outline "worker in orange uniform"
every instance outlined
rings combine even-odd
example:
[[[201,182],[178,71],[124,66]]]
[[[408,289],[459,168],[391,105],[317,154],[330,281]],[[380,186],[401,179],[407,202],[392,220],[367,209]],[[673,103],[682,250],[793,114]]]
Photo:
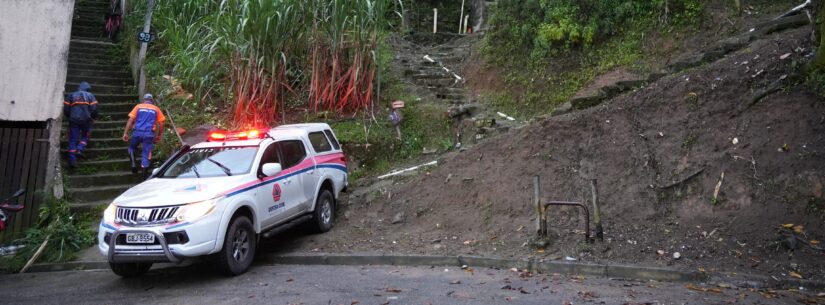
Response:
[[[142,147],[140,166],[143,172],[144,178],[148,177],[152,151],[155,143],[158,143],[161,139],[165,118],[162,112],[154,103],[152,94],[145,94],[143,98],[143,102],[135,106],[128,116],[129,116],[122,138],[122,139],[130,144],[128,150],[131,160],[132,172],[137,174],[138,170],[135,159],[135,152],[140,144]],[[127,133],[132,130],[131,139]]]

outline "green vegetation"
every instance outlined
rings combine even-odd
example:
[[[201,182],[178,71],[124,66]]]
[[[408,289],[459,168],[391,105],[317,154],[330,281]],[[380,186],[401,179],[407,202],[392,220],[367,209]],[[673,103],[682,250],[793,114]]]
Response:
[[[376,76],[376,50],[388,6],[390,0],[226,0],[194,0],[190,1],[160,1],[155,9],[153,25],[160,36],[153,44],[152,54],[160,54],[162,73],[171,74],[187,89],[194,93],[193,104],[200,106],[201,102],[215,98],[222,101],[218,106],[232,113],[231,125],[235,127],[264,126],[277,120],[279,110],[291,99],[315,110],[334,110],[338,112],[351,112],[368,108],[374,97],[373,81]],[[138,28],[143,24],[133,17],[127,22],[128,28]],[[132,16],[142,16],[144,2],[139,2]]]
[[[631,0],[502,0],[497,2],[490,21],[490,30],[486,38],[489,46],[485,51],[495,59],[501,60],[517,54],[529,53],[532,60],[539,60],[573,48],[589,48],[610,37],[622,36],[641,25],[645,25],[651,28],[655,25],[679,25],[692,23],[700,17],[703,7],[699,0],[655,0],[651,1]]]
[[[623,0],[618,1],[598,0],[575,1],[571,0],[501,0],[493,7],[489,31],[485,37],[483,51],[488,63],[502,68],[506,90],[486,95],[484,99],[502,111],[523,119],[548,112],[569,99],[596,76],[620,67],[642,75],[653,69],[648,62],[642,60],[646,54],[643,46],[649,33],[655,32],[663,35],[683,29],[699,20],[703,11],[703,6],[699,0],[653,1]]]
[[[27,230],[24,237],[14,242],[14,244],[20,244],[25,247],[20,249],[13,258],[4,262],[2,269],[12,272],[21,269],[37,250],[47,237],[49,242],[36,263],[69,261],[76,258],[79,252],[94,244],[94,233],[91,229],[93,223],[98,222],[100,213],[89,213],[85,215],[77,215],[70,213],[68,201],[51,198],[47,198],[40,209],[38,217],[39,221],[37,225]]]

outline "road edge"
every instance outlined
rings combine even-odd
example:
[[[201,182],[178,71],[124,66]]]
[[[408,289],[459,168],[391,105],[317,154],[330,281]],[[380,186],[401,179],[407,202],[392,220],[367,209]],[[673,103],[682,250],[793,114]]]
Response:
[[[427,266],[462,267],[506,269],[515,268],[535,273],[579,275],[651,281],[680,282],[702,282],[735,283],[739,287],[762,288],[785,288],[825,290],[825,282],[800,279],[783,279],[757,275],[712,273],[656,267],[616,264],[606,264],[560,261],[548,261],[529,259],[518,259],[472,256],[391,255],[377,254],[289,254],[281,255],[260,255],[256,261],[258,265],[373,265],[398,266]],[[106,261],[77,261],[73,262],[34,264],[27,273],[110,269]]]

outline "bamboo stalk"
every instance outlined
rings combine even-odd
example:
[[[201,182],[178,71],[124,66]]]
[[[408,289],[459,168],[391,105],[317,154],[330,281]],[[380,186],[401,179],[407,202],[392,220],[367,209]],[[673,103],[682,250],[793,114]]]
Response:
[[[27,262],[24,266],[19,272],[20,274],[25,273],[25,272],[42,254],[48,244],[50,239],[50,235],[47,235],[45,239],[34,254]]]

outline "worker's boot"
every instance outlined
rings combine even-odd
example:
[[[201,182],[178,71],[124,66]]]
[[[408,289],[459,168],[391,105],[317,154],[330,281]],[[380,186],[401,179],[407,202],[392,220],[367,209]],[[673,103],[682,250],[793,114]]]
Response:
[[[131,151],[130,150],[129,154],[131,165],[131,170],[133,174],[139,173],[138,172],[138,168],[135,161],[134,153]]]

